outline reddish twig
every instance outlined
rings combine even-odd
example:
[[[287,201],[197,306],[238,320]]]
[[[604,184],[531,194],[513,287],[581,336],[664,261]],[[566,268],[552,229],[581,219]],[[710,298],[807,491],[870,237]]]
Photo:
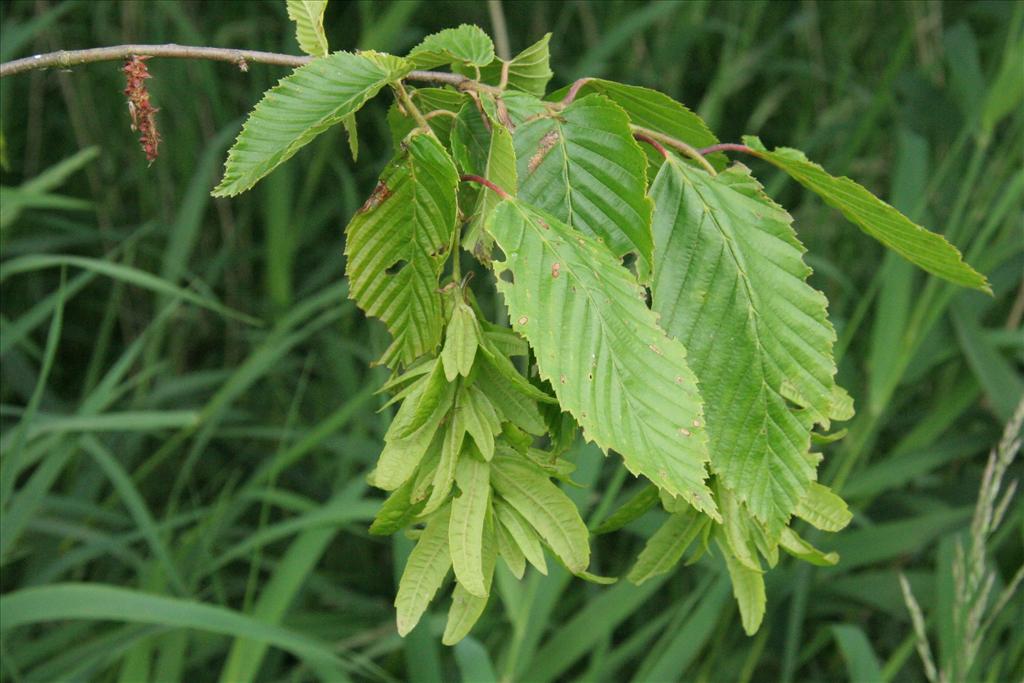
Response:
[[[634,133],[634,138],[639,141],[647,143],[653,147],[667,160],[669,157],[668,151],[656,140],[642,133]]]
[[[721,143],[697,150],[700,154],[705,156],[713,153],[727,151],[733,151],[740,152],[752,155],[757,155],[756,151],[748,146],[736,143]]]
[[[497,194],[503,199],[509,199],[512,197],[507,192],[489,180],[480,176],[471,174],[464,174],[460,176],[460,180],[464,182],[472,182],[480,184],[495,192]]]
[[[561,102],[562,106],[567,106],[572,103],[584,85],[594,79],[590,77],[585,77],[576,80],[571,86]]]

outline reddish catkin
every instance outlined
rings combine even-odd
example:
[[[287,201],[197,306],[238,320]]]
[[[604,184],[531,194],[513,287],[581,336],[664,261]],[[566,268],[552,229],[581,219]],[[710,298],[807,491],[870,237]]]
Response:
[[[155,115],[158,110],[152,106],[145,82],[151,76],[145,63],[147,56],[132,55],[124,64],[123,71],[126,75],[127,83],[124,93],[127,98],[131,122],[131,129],[140,133],[139,142],[150,164],[157,158],[160,138],[156,125]]]

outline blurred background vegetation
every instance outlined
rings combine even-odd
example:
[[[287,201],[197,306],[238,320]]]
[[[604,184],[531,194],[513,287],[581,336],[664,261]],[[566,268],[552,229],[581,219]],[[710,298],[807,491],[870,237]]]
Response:
[[[785,560],[768,575],[768,616],[756,637],[744,637],[722,568],[711,559],[636,587],[586,585],[559,569],[518,582],[502,573],[489,609],[471,637],[452,650],[439,644],[447,598],[404,641],[395,634],[391,601],[410,541],[369,537],[366,530],[381,496],[364,483],[388,421],[374,392],[385,376],[368,365],[386,348],[385,334],[345,299],[342,228],[369,192],[391,151],[383,96],[359,114],[360,162],[353,164],[338,126],[243,197],[228,201],[208,197],[242,117],[286,69],[152,59],[150,85],[163,137],[160,158],[149,168],[130,128],[118,63],[12,76],[0,82],[3,139],[0,379],[3,629],[0,648],[4,681],[406,680],[417,681],[925,680],[897,576],[903,571],[919,600],[937,660],[948,661],[958,646],[953,564],[956,540],[966,535],[985,462],[1022,395],[1024,228],[1024,4],[1011,2],[505,2],[513,52],[552,31],[553,89],[587,74],[661,89],[697,110],[725,142],[753,132],[770,145],[799,146],[833,173],[853,176],[912,217],[947,235],[993,283],[994,297],[957,290],[914,270],[765,166],[749,162],[792,212],[839,335],[840,378],[859,408],[844,440],[827,446],[822,478],[840,489],[856,513],[852,527],[835,537],[808,537],[843,557],[839,567],[824,570]],[[3,1],[0,58],[129,42],[174,42],[299,53],[281,1]],[[493,29],[483,2],[333,2],[325,19],[332,49],[372,48],[401,54],[426,34],[464,21]],[[603,518],[639,486],[618,463],[580,444],[574,498],[592,523]],[[970,679],[1019,682],[1024,674],[1024,601],[1017,597],[992,625]],[[621,576],[659,520],[654,511],[620,533],[596,539],[594,572]],[[1024,506],[1016,500],[987,545],[999,590],[1024,561]]]

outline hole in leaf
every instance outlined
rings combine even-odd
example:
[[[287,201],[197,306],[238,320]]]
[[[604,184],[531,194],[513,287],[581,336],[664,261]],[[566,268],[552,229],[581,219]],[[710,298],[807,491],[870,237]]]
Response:
[[[499,279],[510,284],[514,284],[514,275],[510,269],[502,270],[499,275]]]
[[[408,262],[404,259],[400,259],[393,264],[385,270],[386,274],[393,276],[397,274],[406,266]]]

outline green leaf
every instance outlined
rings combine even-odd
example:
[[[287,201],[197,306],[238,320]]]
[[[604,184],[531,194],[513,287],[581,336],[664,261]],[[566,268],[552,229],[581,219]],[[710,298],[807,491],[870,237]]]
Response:
[[[401,578],[395,602],[398,634],[405,637],[417,624],[443,582],[451,565],[448,528],[451,514],[451,507],[444,507],[431,517],[409,556]]]
[[[590,553],[587,529],[571,499],[532,464],[520,458],[498,453],[491,464],[491,474],[493,486],[498,493],[539,535],[571,572],[579,573],[585,570],[589,564]],[[508,528],[515,538],[519,538],[514,529]],[[529,560],[531,555],[520,545]]]
[[[529,434],[540,436],[546,432],[546,425],[534,399],[526,396],[509,383],[505,379],[489,362],[479,364],[479,371],[474,387],[478,388],[502,414],[504,418]]]
[[[411,502],[410,497],[415,479],[410,478],[387,498],[376,515],[369,529],[369,533],[375,535],[390,535],[396,533],[412,522],[415,517],[424,506],[422,502],[418,503]]]
[[[638,585],[654,577],[669,571],[677,564],[688,548],[710,521],[709,517],[692,511],[672,514],[647,541],[636,562],[627,576],[628,580]]]
[[[578,92],[576,99],[594,93],[604,95],[624,110],[633,124],[665,134],[699,148],[717,144],[718,140],[701,117],[670,97],[658,91],[647,88],[595,78],[586,82]],[[561,100],[567,93],[569,85],[549,95],[548,100]],[[725,156],[715,154],[708,157],[719,169],[724,167]],[[660,163],[660,154],[651,150]]]
[[[449,543],[454,572],[458,581],[470,594],[481,597],[487,596],[483,571],[483,528],[489,505],[490,489],[490,469],[488,464],[465,455],[459,459],[456,469],[456,481],[461,493],[452,500],[451,521],[449,527]]]
[[[503,558],[509,570],[516,578],[521,580],[524,576],[526,565],[525,555],[508,530],[504,525],[496,524],[496,537],[499,556]]]
[[[788,554],[817,566],[835,566],[840,558],[836,552],[825,553],[816,548],[802,538],[790,528],[786,528],[782,531],[779,544]]]
[[[667,337],[658,326],[654,313],[646,307],[643,289],[604,247],[547,214],[542,214],[519,202],[508,199],[496,208],[488,228],[505,254],[505,261],[496,265],[497,285],[504,297],[515,329],[525,336],[535,350],[541,377],[550,381],[562,407],[572,413],[588,437],[604,449],[613,448],[621,454],[628,469],[676,495],[682,495],[697,508],[717,515],[706,484],[707,441],[700,396],[682,344]],[[506,282],[500,275],[510,269],[515,283]]]
[[[451,408],[450,402],[438,402],[430,415],[419,428],[407,435],[404,434],[407,426],[413,420],[421,399],[430,386],[429,382],[420,382],[405,400],[392,422],[385,437],[385,445],[378,459],[376,467],[369,478],[373,485],[384,490],[395,490],[410,478],[435,440],[435,436],[442,421]]]
[[[636,267],[642,283],[649,279],[652,259],[651,202],[646,196],[647,168],[646,157],[633,138],[624,112],[604,97],[596,95],[577,100],[557,115],[536,118],[517,127],[514,136],[519,184],[518,198],[535,207],[551,213],[574,228],[595,237],[620,258],[631,252],[637,256]]]
[[[542,97],[553,74],[550,68],[550,60],[549,45],[551,34],[549,33],[510,60],[508,72],[508,87],[531,94],[537,97]],[[503,63],[501,59],[496,59],[480,69],[480,81],[493,85],[499,85]],[[476,78],[476,71],[459,65],[453,65],[453,71]]]
[[[223,179],[213,192],[213,196],[226,197],[235,196],[247,190],[317,136],[357,111],[386,85],[402,78],[412,69],[412,65],[397,57],[367,53],[336,52],[297,69],[267,92],[251,113],[235,143],[229,151]]]
[[[457,63],[470,66],[486,66],[495,59],[493,43],[488,35],[476,25],[463,24],[455,28],[446,29],[428,36],[410,52],[407,59],[418,69],[431,69],[444,64]]]
[[[422,354],[434,350],[440,342],[443,320],[438,279],[448,255],[456,222],[456,188],[458,176],[449,155],[433,136],[422,134],[409,139],[404,150],[386,168],[371,196],[353,218],[347,229],[346,254],[348,258],[346,272],[350,280],[350,295],[368,315],[380,318],[392,333],[394,341],[382,360],[389,364],[399,362],[408,364]]]
[[[288,17],[296,23],[296,37],[300,48],[306,53],[315,57],[322,57],[327,55],[329,51],[328,44],[323,25],[323,16],[327,6],[327,0],[287,0],[286,6]]]
[[[464,391],[464,399],[457,408],[461,411],[461,418],[466,430],[471,436],[484,460],[489,462],[493,457],[495,450],[495,436],[501,432],[501,422],[495,407],[483,392],[474,384]]]
[[[837,532],[846,527],[852,518],[852,514],[848,509],[846,502],[825,485],[813,481],[795,510],[795,515],[822,531]]]
[[[457,416],[451,420],[443,435],[440,458],[432,482],[432,491],[422,514],[426,515],[439,508],[447,499],[455,481],[456,468],[462,448],[465,432],[464,427]]]
[[[800,184],[818,195],[829,205],[838,210],[866,233],[919,267],[937,276],[959,285],[991,293],[987,279],[963,261],[961,253],[943,237],[918,225],[860,185],[846,177],[833,177],[820,166],[808,160],[801,151],[790,148],[778,148],[770,152],[757,137],[744,136],[744,143],[753,149],[756,155],[780,168]]]
[[[751,569],[742,563],[733,556],[727,544],[719,537],[718,544],[724,556],[732,584],[734,596],[738,604],[743,628],[747,635],[752,635],[756,633],[763,619],[766,606],[765,584],[762,573]]]
[[[359,149],[357,123],[354,113],[343,118],[342,123],[347,135],[350,153],[354,162],[358,160],[358,153]]]
[[[486,162],[483,171],[483,176],[510,194],[515,194],[518,186],[516,159],[512,136],[504,125],[492,125],[489,145]],[[472,214],[472,218],[463,240],[463,246],[474,253],[479,258],[486,258],[490,251],[489,238],[484,230],[487,219],[500,201],[500,197],[495,193],[488,191],[480,191]]]
[[[654,231],[657,257],[653,287],[653,309],[661,315],[661,325],[687,348],[706,403],[712,469],[777,536],[816,475],[808,458],[812,421],[827,423],[832,409],[833,373],[832,344],[836,336],[827,318],[825,297],[805,282],[811,271],[802,261],[803,248],[792,229],[790,216],[767,197],[745,167],[736,165],[715,177],[672,158],[664,163],[650,190],[655,203]],[[790,402],[803,409],[794,412]]]
[[[459,294],[453,308],[452,315],[447,326],[445,342],[441,355],[445,376],[450,383],[459,375],[464,377],[468,376],[472,368],[478,345],[478,326],[476,316],[472,308],[464,302]]]
[[[640,517],[655,506],[659,500],[659,493],[657,487],[647,483],[631,498],[614,513],[593,530],[594,535],[606,534],[620,529]]]
[[[506,530],[528,561],[543,575],[547,575],[547,566],[542,545],[535,531],[515,509],[501,499],[497,497],[492,504],[499,525]]]
[[[854,625],[836,624],[831,626],[832,633],[838,644],[847,667],[849,681],[881,681],[886,680],[877,657],[868,638],[861,628]]]
[[[484,596],[473,595],[459,582],[454,589],[445,630],[442,637],[442,643],[449,646],[454,645],[467,635],[482,614],[487,604],[497,557],[497,545],[492,516],[487,514],[485,520],[482,547],[482,558],[484,582]]]

